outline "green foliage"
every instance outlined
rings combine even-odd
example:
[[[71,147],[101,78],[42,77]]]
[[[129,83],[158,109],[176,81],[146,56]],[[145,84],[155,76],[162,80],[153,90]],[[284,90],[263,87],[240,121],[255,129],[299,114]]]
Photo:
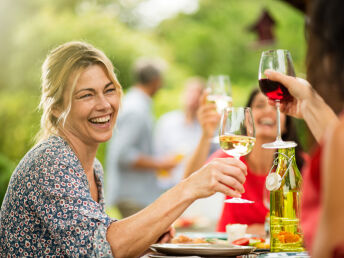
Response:
[[[31,148],[34,143],[33,139],[39,127],[40,114],[37,110],[38,100],[38,96],[27,94],[21,92],[16,94],[12,93],[2,92],[0,96],[0,125],[1,123],[0,132],[0,152],[6,155],[11,160],[18,162],[25,153]]]
[[[7,157],[0,153],[0,208],[7,189],[7,186],[9,182],[12,172],[14,168],[15,167],[13,162],[8,159]]]
[[[304,71],[304,58],[305,46],[303,29],[304,19],[302,15],[289,6],[279,1],[246,1],[224,0],[211,1],[211,0],[200,1],[200,10],[196,13],[192,15],[180,15],[174,19],[165,21],[157,30],[161,39],[170,43],[171,47],[175,49],[175,61],[184,65],[192,69],[192,72],[206,77],[211,74],[225,73],[230,75],[232,83],[240,87],[251,87],[257,84],[257,73],[261,51],[268,48],[285,48],[291,51],[298,72],[299,71]],[[247,29],[257,20],[262,11],[266,7],[277,22],[276,31],[277,42],[273,45],[260,46],[255,43],[256,36]]]

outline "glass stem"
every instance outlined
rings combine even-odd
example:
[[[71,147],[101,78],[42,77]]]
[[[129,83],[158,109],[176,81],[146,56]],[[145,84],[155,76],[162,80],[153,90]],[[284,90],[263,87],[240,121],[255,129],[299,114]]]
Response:
[[[280,101],[278,100],[276,100],[276,104],[277,118],[277,134],[276,141],[282,141],[281,135],[281,131],[280,116]]]

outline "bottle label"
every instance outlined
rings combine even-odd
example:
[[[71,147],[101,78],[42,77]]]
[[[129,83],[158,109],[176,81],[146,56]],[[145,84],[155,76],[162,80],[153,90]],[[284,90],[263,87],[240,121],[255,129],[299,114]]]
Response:
[[[266,178],[266,183],[265,183],[267,191],[274,191],[278,189],[280,187],[282,180],[281,176],[277,173],[270,173]]]

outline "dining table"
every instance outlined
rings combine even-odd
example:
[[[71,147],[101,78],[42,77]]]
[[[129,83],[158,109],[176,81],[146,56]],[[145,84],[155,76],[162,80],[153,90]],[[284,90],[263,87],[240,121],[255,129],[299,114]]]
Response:
[[[258,249],[253,246],[243,246],[233,245],[227,242],[226,233],[212,232],[183,232],[179,233],[194,239],[199,238],[210,240],[217,239],[216,243],[169,243],[159,244],[159,243],[151,245],[150,250],[142,257],[145,258],[207,258],[211,257],[216,258],[232,257],[241,258],[272,258],[277,257],[300,258],[310,258],[309,252],[272,252],[268,249]]]

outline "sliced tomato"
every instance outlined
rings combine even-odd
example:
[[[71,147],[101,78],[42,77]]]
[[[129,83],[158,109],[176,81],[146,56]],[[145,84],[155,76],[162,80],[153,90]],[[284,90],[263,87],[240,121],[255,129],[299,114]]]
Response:
[[[245,246],[249,244],[249,238],[239,238],[241,239],[234,240],[232,243],[232,244],[237,245]]]

